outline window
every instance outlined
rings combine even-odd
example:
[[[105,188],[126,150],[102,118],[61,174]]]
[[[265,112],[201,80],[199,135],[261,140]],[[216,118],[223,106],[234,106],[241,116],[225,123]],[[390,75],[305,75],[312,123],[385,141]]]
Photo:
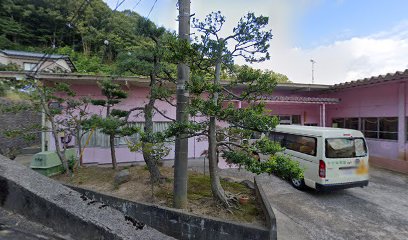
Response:
[[[300,125],[301,123],[301,115],[280,115],[279,117],[278,115],[279,121],[279,123],[282,125],[287,125],[296,124]]]
[[[325,149],[327,158],[345,158],[362,157],[367,155],[367,150],[366,145],[363,139],[361,138],[333,138],[329,139],[326,139],[326,144]]]
[[[381,118],[362,118],[362,129],[364,134],[366,138],[371,138],[384,139],[397,140],[398,138],[398,118],[396,117],[383,117]]]
[[[388,117],[384,118],[380,118],[379,121],[379,138],[382,139],[388,139],[397,140],[398,138],[398,118],[396,117]]]
[[[336,118],[338,119],[333,119],[332,122],[332,127],[337,128],[344,128],[345,124],[344,123],[344,118]]]
[[[284,147],[288,149],[309,155],[316,156],[316,153],[317,139],[312,137],[305,136],[292,134],[273,132],[271,132],[269,136],[270,140],[277,142],[278,142]]]
[[[295,124],[300,125],[301,123],[301,116],[299,115],[292,115],[292,124]]]
[[[408,141],[408,117],[406,117],[405,121],[406,119],[405,126],[406,140],[407,143]]]
[[[127,142],[135,143],[139,141],[140,139],[140,135],[138,134],[133,134],[133,135],[125,137],[122,137],[115,139],[115,145],[126,145],[129,143]],[[170,124],[170,122],[153,122],[153,132],[162,132],[168,129]],[[144,122],[136,122],[132,124],[135,125],[141,129],[142,132],[144,129]]]
[[[291,116],[284,115],[280,115],[279,118],[279,124],[284,125],[290,125],[291,123]]]
[[[274,132],[270,132],[269,137],[270,140],[273,141],[278,142],[282,147],[283,145],[283,143],[285,135],[284,133]]]
[[[346,118],[344,124],[344,128],[350,129],[359,130],[359,118]]]
[[[332,127],[338,128],[342,128],[359,130],[359,118],[337,118],[332,120]]]
[[[37,65],[36,63],[30,63],[24,62],[26,63],[23,63],[24,70],[27,71],[34,71]]]
[[[93,133],[89,141],[88,146],[89,147],[101,147],[108,148],[109,146],[109,135],[107,135],[103,133],[98,129],[93,132]],[[135,143],[140,140],[140,135],[138,134],[133,134],[133,135],[125,137],[119,137],[115,138],[115,146],[123,146],[128,144],[128,142],[132,142]],[[164,131],[169,127],[170,123],[171,122],[154,122],[153,125],[153,131],[156,132],[160,132]],[[84,146],[91,132],[87,132],[82,139],[82,145]],[[144,122],[136,122],[132,124],[135,125],[140,128],[141,128],[142,132],[144,127]]]
[[[363,127],[362,131],[366,138],[378,138],[378,118],[362,118]]]

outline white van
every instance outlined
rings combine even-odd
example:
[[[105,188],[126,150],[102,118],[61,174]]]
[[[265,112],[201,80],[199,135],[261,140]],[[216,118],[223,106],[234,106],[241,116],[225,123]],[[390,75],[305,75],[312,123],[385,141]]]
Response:
[[[360,131],[349,129],[332,128],[292,125],[278,125],[275,130],[269,133],[269,138],[280,143],[285,149],[284,154],[288,155],[293,160],[299,162],[301,167],[304,168],[304,179],[291,179],[293,187],[300,189],[306,186],[319,190],[341,189],[355,187],[363,187],[368,185],[368,150],[364,136]]]

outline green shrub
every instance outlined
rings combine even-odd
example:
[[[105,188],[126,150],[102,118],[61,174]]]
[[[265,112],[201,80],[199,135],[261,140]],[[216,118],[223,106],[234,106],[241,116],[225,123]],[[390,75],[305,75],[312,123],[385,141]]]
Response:
[[[71,170],[69,171],[73,171],[76,163],[78,159],[74,156],[73,155],[69,157],[68,162],[68,168]]]
[[[302,179],[303,177],[304,170],[300,167],[298,162],[292,161],[289,157],[282,154],[276,154],[271,156],[266,162],[260,161],[244,151],[238,151],[227,151],[222,154],[227,160],[228,163],[235,164],[246,167],[245,169],[256,174],[266,173],[273,174],[285,179],[289,179],[293,178],[298,179]]]

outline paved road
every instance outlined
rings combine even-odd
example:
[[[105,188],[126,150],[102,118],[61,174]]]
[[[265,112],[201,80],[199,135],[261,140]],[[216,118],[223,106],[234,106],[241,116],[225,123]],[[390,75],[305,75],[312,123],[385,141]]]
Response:
[[[50,228],[35,222],[33,222],[24,217],[20,215],[6,210],[0,207],[0,240],[46,240],[74,240],[68,236],[64,236],[57,233]]]
[[[408,176],[380,169],[372,168],[370,174],[370,185],[365,188],[356,188],[327,193],[321,193],[310,190],[300,191],[293,188],[287,183],[273,176],[262,176],[258,178],[268,198],[277,218],[278,230],[278,239],[373,239],[408,239]]]

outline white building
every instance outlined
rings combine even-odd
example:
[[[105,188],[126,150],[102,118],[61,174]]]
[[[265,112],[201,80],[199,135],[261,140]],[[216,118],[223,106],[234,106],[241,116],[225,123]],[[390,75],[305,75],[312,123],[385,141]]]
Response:
[[[0,64],[6,65],[10,64],[14,64],[18,66],[21,70],[28,71],[37,71],[38,67],[40,72],[45,72],[59,73],[64,72],[75,72],[76,68],[68,56],[64,55],[54,54],[39,53],[22,51],[10,50],[0,50]]]

